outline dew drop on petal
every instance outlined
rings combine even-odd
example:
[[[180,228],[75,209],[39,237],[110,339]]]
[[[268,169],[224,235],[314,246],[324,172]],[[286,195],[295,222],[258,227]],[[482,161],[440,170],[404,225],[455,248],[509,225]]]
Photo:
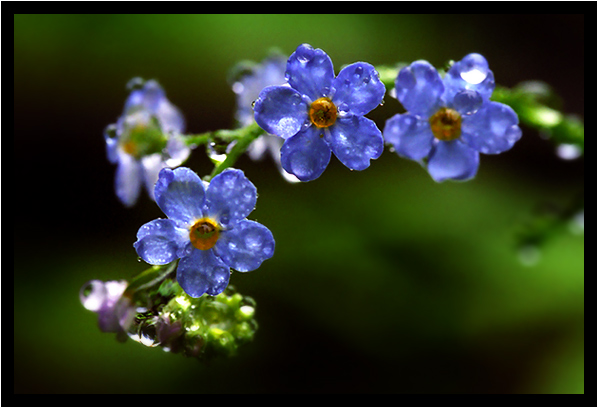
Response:
[[[479,54],[470,54],[461,61],[462,69],[460,73],[461,78],[467,82],[471,84],[478,84],[484,81],[488,75],[489,70],[487,62],[484,57]]]

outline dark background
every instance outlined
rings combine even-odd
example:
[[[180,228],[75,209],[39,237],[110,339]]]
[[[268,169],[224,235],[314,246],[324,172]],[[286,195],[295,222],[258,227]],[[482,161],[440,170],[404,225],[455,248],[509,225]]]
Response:
[[[496,156],[482,156],[477,179],[466,183],[435,183],[420,166],[387,151],[364,172],[351,172],[333,158],[326,172],[314,182],[297,185],[285,183],[270,160],[255,163],[245,156],[236,163],[259,189],[257,208],[249,217],[271,228],[277,243],[275,256],[251,274],[232,274],[231,283],[256,300],[259,328],[254,342],[240,350],[239,356],[206,364],[127,341],[123,345],[97,328],[95,315],[81,307],[77,292],[89,279],[128,279],[146,268],[132,247],[139,226],[164,214],[143,194],[133,209],[124,208],[113,193],[114,167],[106,159],[102,130],[120,115],[127,93],[125,85],[133,76],[158,79],[170,100],[185,114],[190,134],[231,127],[236,103],[226,73],[240,60],[260,61],[275,46],[288,56],[304,41],[329,53],[337,72],[342,65],[364,60],[375,65],[426,59],[437,67],[476,51],[486,56],[498,84],[509,87],[525,80],[545,80],[563,99],[563,112],[584,116],[584,16],[580,14],[507,15],[14,15],[14,158],[12,191],[14,203],[14,393],[584,393],[584,237],[564,231],[546,242],[533,266],[522,263],[514,241],[517,228],[540,203],[565,204],[584,186],[584,158],[567,162],[556,157],[554,144],[527,127],[512,151]],[[368,115],[383,129],[385,120],[400,110],[398,102],[387,96],[385,104]],[[212,167],[201,148],[185,163],[203,177]]]

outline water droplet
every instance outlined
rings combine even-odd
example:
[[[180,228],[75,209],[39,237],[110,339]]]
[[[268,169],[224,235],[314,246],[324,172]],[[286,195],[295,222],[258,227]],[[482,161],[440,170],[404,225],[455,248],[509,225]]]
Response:
[[[383,99],[382,99],[379,105],[379,106],[383,106],[385,104],[385,100]]]
[[[142,89],[145,83],[145,81],[140,77],[135,77],[133,78],[127,82],[126,87],[127,90],[131,91],[135,90]]]
[[[363,73],[363,67],[361,66],[357,66],[354,71],[354,74],[356,78],[360,78]]]
[[[578,158],[582,155],[582,151],[577,145],[573,144],[564,144],[564,143],[557,146],[556,153],[561,159],[566,160],[573,160]]]
[[[111,124],[106,127],[104,131],[105,136],[110,139],[115,139],[117,136],[117,127],[115,124]]]
[[[461,69],[460,75],[463,80],[471,84],[478,84],[484,81],[488,75],[489,70],[487,62],[484,57],[479,54],[469,54],[460,62],[462,70]]]
[[[254,109],[255,105],[257,100],[253,100],[251,104],[252,109]]]
[[[83,285],[80,290],[80,300],[83,305],[86,309],[91,311],[96,312],[101,308],[107,296],[107,292],[105,286],[103,282],[99,280],[91,280]]]
[[[158,339],[157,334],[156,326],[153,324],[142,324],[139,328],[139,333],[138,331],[139,338],[139,342],[148,347],[155,347],[161,344]]]
[[[219,164],[223,162],[226,158],[227,157],[226,153],[226,149],[225,147],[223,152],[222,146],[220,146],[212,140],[211,142],[207,144],[206,149],[207,153],[210,158],[214,163]]]

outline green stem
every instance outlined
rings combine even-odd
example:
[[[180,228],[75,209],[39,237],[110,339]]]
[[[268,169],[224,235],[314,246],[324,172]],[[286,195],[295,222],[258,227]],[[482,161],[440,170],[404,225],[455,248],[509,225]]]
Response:
[[[508,105],[517,113],[522,124],[544,132],[557,144],[563,143],[576,145],[583,153],[584,145],[584,122],[573,115],[565,115],[553,106],[548,105],[557,105],[558,98],[546,84],[539,82],[524,82],[511,89],[500,86],[496,86],[491,99]]]
[[[134,294],[140,290],[150,287],[163,280],[171,273],[174,271],[178,262],[175,261],[165,265],[157,265],[145,270],[132,279],[124,292],[124,296],[131,298],[133,298]]]
[[[233,166],[237,160],[247,149],[250,144],[265,132],[254,122],[246,127],[229,132],[235,132],[235,137],[236,143],[226,155],[226,157],[223,161],[216,165],[211,174],[204,177],[203,180],[210,181],[212,178],[226,169]]]
[[[189,146],[196,146],[206,144],[212,141],[227,143],[243,138],[245,134],[245,128],[240,128],[232,130],[225,129],[217,130],[194,135],[185,135],[185,143]]]

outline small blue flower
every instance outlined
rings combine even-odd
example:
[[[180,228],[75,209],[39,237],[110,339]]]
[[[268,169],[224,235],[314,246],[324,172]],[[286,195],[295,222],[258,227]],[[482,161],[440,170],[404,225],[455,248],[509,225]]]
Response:
[[[287,86],[285,78],[286,58],[278,54],[272,54],[261,63],[246,69],[240,77],[233,83],[232,88],[236,95],[237,99],[237,108],[235,117],[240,126],[247,126],[254,122],[254,113],[252,105],[254,101],[258,98],[260,91],[266,87],[274,85],[283,85]],[[286,172],[281,166],[280,151],[284,140],[277,136],[270,134],[264,134],[251,143],[247,151],[249,157],[253,160],[261,160],[268,152],[272,158],[285,179],[291,182],[300,182],[295,176]]]
[[[354,170],[363,170],[370,166],[370,159],[377,159],[383,151],[384,144],[382,134],[373,121],[363,116],[380,104],[386,90],[373,66],[367,63],[359,62],[347,66],[335,77],[332,62],[326,53],[307,44],[301,44],[288,59],[285,76],[289,86],[270,86],[262,90],[254,106],[256,123],[267,132],[285,139],[281,152],[282,167],[302,181],[310,181],[319,177],[328,165],[332,152],[347,167]]]
[[[116,195],[125,206],[129,207],[135,204],[138,198],[143,183],[149,195],[153,199],[153,187],[158,178],[159,171],[165,167],[176,167],[186,160],[190,152],[180,134],[184,129],[184,118],[178,109],[168,101],[163,90],[156,81],[150,80],[133,89],[126,101],[123,113],[115,124],[108,126],[104,134],[106,143],[108,160],[112,163],[117,165],[115,184]]]
[[[247,272],[257,269],[265,259],[272,257],[275,243],[271,232],[261,224],[245,219],[255,207],[257,195],[256,188],[240,170],[228,169],[213,178],[206,189],[198,175],[188,168],[182,167],[173,170],[167,168],[161,169],[154,193],[157,204],[169,219],[157,219],[145,224],[139,229],[134,247],[141,258],[150,264],[163,266],[180,258],[177,269],[177,282],[190,297],[199,297],[206,293],[214,296],[222,292],[228,285],[231,268],[240,272]]]
[[[469,54],[460,61],[454,63],[443,78],[433,66],[426,61],[416,61],[401,70],[396,79],[396,96],[408,112],[403,114],[398,114],[387,120],[384,130],[385,140],[392,145],[400,156],[420,162],[425,166],[433,179],[438,182],[449,179],[456,180],[470,180],[476,175],[479,165],[479,153],[496,154],[509,150],[522,135],[517,115],[509,106],[489,100],[495,86],[493,73],[488,67],[486,59],[481,54]]]

